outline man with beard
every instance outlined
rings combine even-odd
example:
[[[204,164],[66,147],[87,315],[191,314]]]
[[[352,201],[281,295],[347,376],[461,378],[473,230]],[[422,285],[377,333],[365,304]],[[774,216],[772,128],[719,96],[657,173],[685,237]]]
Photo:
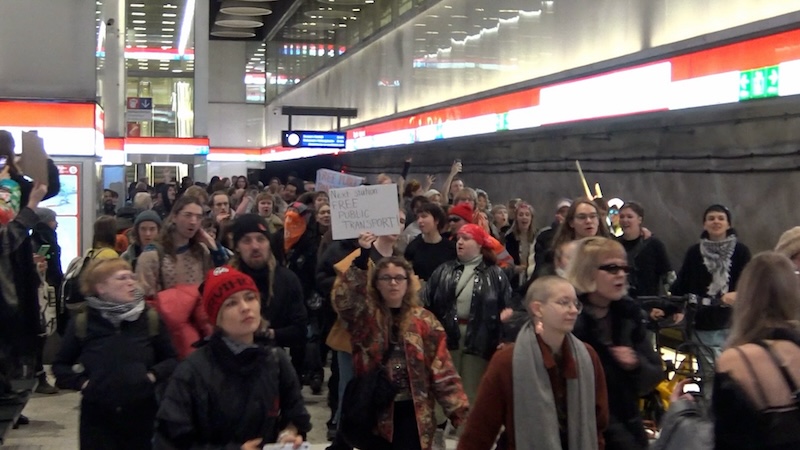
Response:
[[[303,289],[298,278],[291,270],[278,264],[272,252],[269,237],[268,226],[265,220],[256,214],[245,214],[236,218],[233,227],[233,245],[235,254],[228,264],[251,277],[255,282],[260,294],[262,306],[261,311],[262,315],[268,322],[265,333],[277,346],[284,347],[304,346],[306,342],[306,329],[308,322],[307,312],[304,304]],[[302,367],[304,361],[292,361],[295,368]]]

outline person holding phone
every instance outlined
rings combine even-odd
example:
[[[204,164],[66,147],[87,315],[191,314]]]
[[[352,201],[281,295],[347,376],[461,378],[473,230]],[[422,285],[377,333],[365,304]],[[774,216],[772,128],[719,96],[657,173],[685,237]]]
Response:
[[[37,256],[43,260],[44,271],[44,280],[48,285],[53,287],[56,300],[56,332],[63,336],[69,319],[69,313],[60,305],[63,280],[64,276],[61,263],[61,248],[58,242],[56,230],[58,226],[57,215],[51,208],[36,208],[35,210],[38,220],[31,235],[32,243]],[[36,369],[39,381],[36,389],[36,393],[49,394],[55,394],[59,389],[52,385],[48,381],[42,365],[42,353],[46,339],[41,337],[41,349],[38,355]]]

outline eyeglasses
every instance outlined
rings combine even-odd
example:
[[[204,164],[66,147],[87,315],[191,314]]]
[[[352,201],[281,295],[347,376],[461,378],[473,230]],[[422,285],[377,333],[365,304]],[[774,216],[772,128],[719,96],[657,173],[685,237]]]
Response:
[[[605,265],[598,266],[598,270],[601,270],[611,274],[617,274],[621,271],[626,274],[630,273],[632,269],[630,266],[624,265],[610,264]]]
[[[575,215],[575,219],[579,221],[586,221],[588,220],[593,221],[598,219],[599,215],[595,213],[593,214],[579,214]]]
[[[394,276],[387,275],[383,275],[376,278],[380,282],[389,283],[394,282],[398,284],[400,284],[408,280],[407,276],[400,275]]]
[[[557,305],[563,309],[566,310],[570,309],[571,305],[575,307],[578,313],[582,312],[583,307],[583,303],[580,301],[573,301],[564,299],[560,299],[555,301],[551,302]]]
[[[448,219],[450,223],[456,223],[464,220],[463,218],[459,217],[451,217]]]

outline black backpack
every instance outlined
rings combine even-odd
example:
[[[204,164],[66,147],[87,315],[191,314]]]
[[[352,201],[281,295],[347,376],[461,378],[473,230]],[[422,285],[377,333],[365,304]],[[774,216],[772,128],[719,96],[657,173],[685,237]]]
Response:
[[[94,254],[93,250],[89,250],[85,256],[80,256],[73,259],[70,263],[64,276],[64,280],[62,285],[61,298],[61,303],[62,307],[71,310],[79,310],[83,309],[86,300],[84,295],[80,291],[79,281],[82,273],[88,267],[90,260],[94,259]]]

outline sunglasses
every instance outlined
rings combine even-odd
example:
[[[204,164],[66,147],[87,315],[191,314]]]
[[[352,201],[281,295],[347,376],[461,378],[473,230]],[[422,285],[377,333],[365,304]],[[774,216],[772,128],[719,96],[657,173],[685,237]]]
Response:
[[[632,269],[630,266],[624,265],[610,264],[598,266],[598,270],[601,270],[611,274],[617,274],[621,271],[626,274],[630,273]]]
[[[459,222],[464,220],[463,218],[459,217],[451,217],[448,219],[450,223],[454,223]]]

